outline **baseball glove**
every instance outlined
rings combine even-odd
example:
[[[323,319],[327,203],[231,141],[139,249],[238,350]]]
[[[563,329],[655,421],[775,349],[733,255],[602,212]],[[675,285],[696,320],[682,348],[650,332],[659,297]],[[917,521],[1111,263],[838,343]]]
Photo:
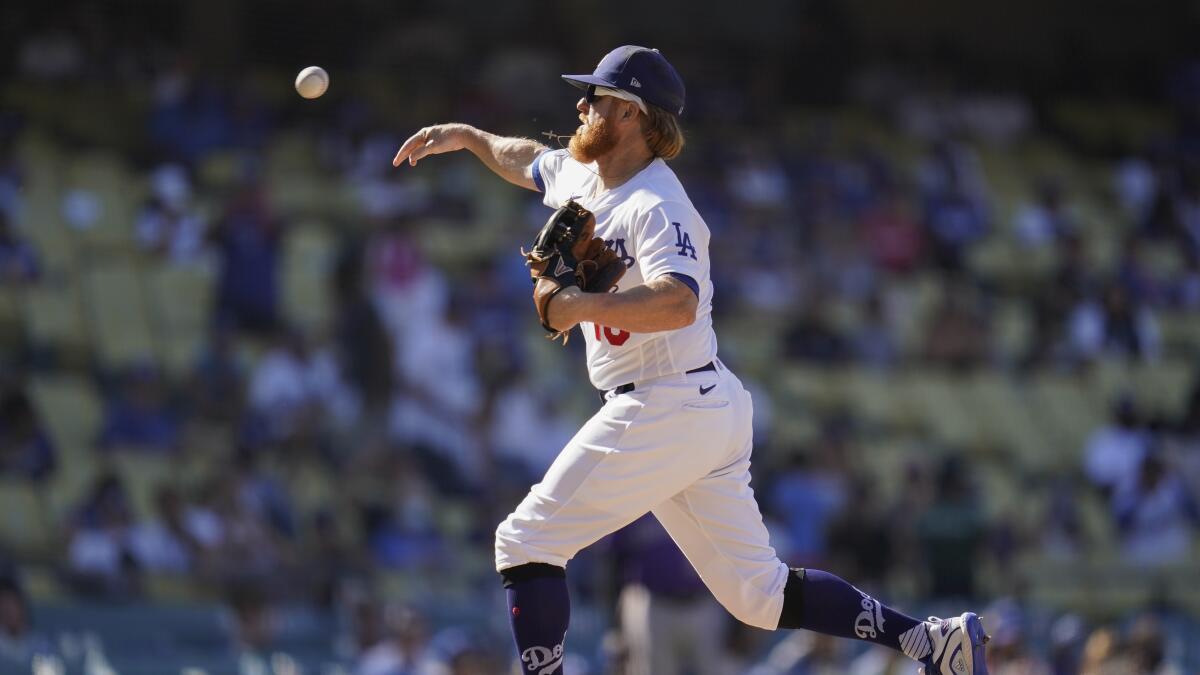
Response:
[[[563,337],[566,344],[567,333],[550,327],[548,320],[549,302],[566,287],[577,286],[585,292],[607,292],[614,288],[626,270],[624,263],[600,238],[594,236],[595,215],[572,200],[553,213],[535,239],[532,250],[527,253],[522,249],[534,283],[533,298],[541,324],[550,334],[550,338]]]

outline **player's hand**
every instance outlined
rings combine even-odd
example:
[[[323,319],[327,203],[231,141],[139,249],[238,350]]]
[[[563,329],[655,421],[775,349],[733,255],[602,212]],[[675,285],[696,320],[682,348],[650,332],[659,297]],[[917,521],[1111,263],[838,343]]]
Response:
[[[465,125],[457,124],[444,124],[423,128],[406,140],[393,159],[393,167],[399,167],[406,159],[412,167],[421,159],[427,156],[460,150],[464,147],[462,136]]]

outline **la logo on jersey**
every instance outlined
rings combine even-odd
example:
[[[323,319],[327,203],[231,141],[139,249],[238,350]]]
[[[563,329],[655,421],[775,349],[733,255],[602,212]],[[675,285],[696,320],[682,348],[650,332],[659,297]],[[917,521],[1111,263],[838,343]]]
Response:
[[[689,234],[683,231],[681,223],[676,222],[672,222],[677,234],[677,240],[675,244],[679,250],[678,255],[696,260],[696,249],[692,242]]]
[[[880,603],[859,590],[862,597],[861,606],[864,611],[857,616],[855,622],[855,634],[861,639],[876,638],[878,634],[884,633],[884,620]]]
[[[551,648],[536,646],[528,648],[521,653],[521,661],[527,664],[526,669],[531,672],[537,671],[537,675],[550,675],[562,664],[564,647],[561,643]]]
[[[627,268],[631,268],[636,260],[627,252],[625,238],[617,238],[604,241],[606,246],[614,251],[620,258]]]

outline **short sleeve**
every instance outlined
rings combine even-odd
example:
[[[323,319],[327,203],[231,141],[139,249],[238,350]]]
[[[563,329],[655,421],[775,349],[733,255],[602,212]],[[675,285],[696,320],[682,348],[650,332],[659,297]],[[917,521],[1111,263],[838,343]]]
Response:
[[[647,281],[668,274],[687,277],[701,285],[708,277],[708,256],[709,232],[706,226],[691,207],[675,202],[664,202],[655,206],[640,219],[636,247],[636,256],[642,272],[642,277]]]
[[[566,149],[548,150],[541,153],[534,161],[531,168],[531,175],[536,186],[544,195],[543,203],[552,208],[558,208],[564,201],[558,193],[558,178],[569,155]]]

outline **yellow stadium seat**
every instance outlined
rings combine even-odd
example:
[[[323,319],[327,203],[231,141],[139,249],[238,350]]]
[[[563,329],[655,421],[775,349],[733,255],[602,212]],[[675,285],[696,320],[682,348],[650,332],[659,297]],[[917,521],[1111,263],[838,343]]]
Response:
[[[37,252],[38,262],[44,278],[69,277],[77,272],[77,252],[71,234],[62,222],[61,209],[61,192],[51,185],[34,183],[27,192],[26,206],[18,212],[22,235]]]
[[[103,421],[103,403],[91,380],[80,376],[64,374],[34,376],[30,382],[29,393],[38,414],[59,451],[69,457],[90,452]]]
[[[1089,435],[1105,421],[1107,408],[1088,390],[1088,382],[1085,378],[1047,373],[1037,375],[1027,386],[1033,404],[1032,408],[1040,419],[1040,426],[1053,436],[1053,441],[1047,447],[1058,452],[1064,464],[1078,466],[1081,460],[1081,450]]]
[[[843,400],[839,385],[841,380],[834,369],[791,362],[782,364],[776,368],[774,381],[782,413],[791,414],[786,408],[791,404],[809,409],[827,409],[838,406]]]
[[[211,269],[199,264],[182,265],[159,264],[147,272],[147,287],[156,334],[161,337],[160,347],[163,366],[168,376],[178,380],[186,377],[191,371],[207,337],[214,295],[214,274]]]
[[[1093,396],[1098,398],[1104,404],[1106,412],[1121,395],[1134,395],[1133,366],[1124,359],[1114,358],[1100,359],[1091,365],[1088,373],[1089,387]]]
[[[149,363],[158,364],[159,357],[141,278],[138,270],[127,263],[108,262],[97,265],[85,273],[84,291],[88,318],[95,343],[96,353],[102,366],[117,369]]]
[[[977,464],[972,474],[982,491],[983,505],[989,519],[1006,516],[1022,520],[1027,512],[1026,500],[1028,495],[1022,491],[1016,476],[1013,466],[1000,463],[987,462]]]
[[[200,586],[195,577],[181,574],[150,573],[142,577],[142,589],[149,601],[157,603],[185,603],[203,599]]]
[[[296,513],[303,520],[311,517],[322,510],[332,508],[337,497],[337,491],[331,479],[331,469],[314,459],[304,459],[297,461],[290,461],[283,469],[286,473],[288,491],[291,496]]]
[[[1076,495],[1075,505],[1079,515],[1081,527],[1087,542],[1090,548],[1110,554],[1115,551],[1117,543],[1116,536],[1115,520],[1110,508],[1096,492],[1088,486],[1077,490]]]
[[[1184,251],[1177,244],[1154,241],[1139,243],[1138,261],[1147,269],[1151,270],[1162,278],[1177,278],[1185,265]]]
[[[1051,467],[1060,459],[1049,445],[1054,441],[1041,427],[1033,411],[1029,393],[1002,375],[992,372],[982,372],[973,376],[969,385],[962,390],[962,395],[974,398],[973,407],[984,412],[977,421],[987,444],[1006,449],[1029,468],[1044,469]]]
[[[19,287],[7,286],[0,286],[0,343],[5,342],[8,335],[19,332],[21,325],[23,313],[22,291]]]
[[[23,299],[23,321],[28,339],[36,346],[46,346],[69,351],[84,351],[87,345],[87,335],[84,330],[79,293],[75,285],[60,285],[40,284],[26,289]]]
[[[1200,383],[1200,369],[1187,360],[1164,359],[1159,361],[1135,364],[1132,373],[1132,384],[1137,402],[1150,412],[1163,413],[1175,418],[1183,414],[1192,387]]]
[[[1168,357],[1187,356],[1192,356],[1200,343],[1200,312],[1185,311],[1168,311],[1160,312],[1157,317],[1161,333],[1164,352]]]
[[[162,263],[148,270],[146,279],[156,324],[165,332],[171,334],[182,334],[204,332],[207,328],[212,309],[215,273],[203,264],[178,264]]]
[[[133,228],[138,208],[147,193],[144,181],[134,175],[116,155],[96,153],[71,160],[67,166],[66,189],[84,191],[99,204],[98,219],[85,229],[75,231],[76,238],[83,246],[92,251],[131,252],[135,250]]]
[[[174,455],[156,454],[131,449],[115,448],[108,451],[108,461],[120,477],[129,496],[135,519],[142,520],[150,520],[157,517],[156,494],[162,487],[179,485],[181,463]]]
[[[1019,272],[1017,259],[1020,254],[1012,240],[1004,234],[993,232],[985,239],[969,250],[967,261],[972,271],[983,278],[996,280],[1006,285],[1010,284]]]
[[[954,447],[967,448],[977,445],[984,435],[979,429],[980,421],[974,418],[975,412],[968,404],[961,390],[966,387],[967,382],[930,369],[914,376],[910,390],[912,402],[917,408],[924,427],[930,430],[938,441]]]
[[[285,314],[292,323],[311,329],[324,326],[330,320],[332,309],[329,284],[336,262],[336,245],[331,235],[322,227],[312,225],[298,228],[288,234],[284,245],[283,260],[283,303]]]
[[[22,480],[4,478],[0,480],[0,546],[24,555],[37,555],[43,553],[50,540],[52,529],[36,487],[32,483]]]
[[[861,443],[861,449],[854,463],[856,470],[869,477],[876,490],[876,495],[882,503],[895,503],[901,496],[907,469],[911,463],[916,462],[928,465],[933,458],[927,451],[906,440],[894,437],[884,437],[865,440]]]
[[[1032,346],[1035,330],[1033,313],[1028,303],[1017,300],[1007,300],[1000,303],[993,315],[993,341],[1005,360],[1009,362],[1015,362],[1027,354]]]

